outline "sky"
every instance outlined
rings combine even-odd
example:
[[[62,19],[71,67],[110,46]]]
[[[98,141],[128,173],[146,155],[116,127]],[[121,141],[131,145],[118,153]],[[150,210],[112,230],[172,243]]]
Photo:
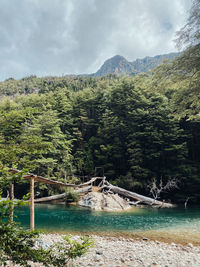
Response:
[[[4,80],[11,77],[18,79],[31,75],[44,76],[55,75],[95,73],[105,60],[115,55],[121,55],[130,61],[147,56],[153,56],[177,51],[174,41],[176,32],[185,24],[191,4],[191,0],[0,0],[0,80]]]

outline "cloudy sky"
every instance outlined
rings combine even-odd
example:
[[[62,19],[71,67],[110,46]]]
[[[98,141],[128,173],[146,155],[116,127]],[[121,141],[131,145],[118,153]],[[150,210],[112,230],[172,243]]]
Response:
[[[176,51],[174,44],[175,32],[185,23],[192,0],[0,0],[0,80],[12,77],[17,79],[34,74],[38,76],[89,73],[96,72],[105,60],[117,54],[122,55],[130,61],[147,56],[151,56]]]

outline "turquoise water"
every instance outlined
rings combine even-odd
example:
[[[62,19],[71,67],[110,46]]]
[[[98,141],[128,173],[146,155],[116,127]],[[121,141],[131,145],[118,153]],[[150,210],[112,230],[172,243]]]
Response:
[[[200,207],[184,209],[178,208],[162,209],[140,208],[134,208],[130,211],[117,213],[103,212],[97,212],[87,209],[74,206],[57,205],[49,204],[37,204],[35,207],[35,223],[36,229],[43,229],[51,231],[65,231],[106,232],[110,231],[115,232],[126,231],[130,232],[137,231],[156,230],[181,228],[194,230],[200,232]],[[28,228],[30,217],[29,206],[25,206],[16,211],[17,218],[16,221],[20,221],[24,227]]]

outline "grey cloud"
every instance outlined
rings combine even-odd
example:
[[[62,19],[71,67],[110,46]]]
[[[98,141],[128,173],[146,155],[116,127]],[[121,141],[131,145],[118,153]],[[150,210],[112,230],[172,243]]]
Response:
[[[10,77],[19,78],[33,74],[40,76],[45,75],[60,75],[68,73],[84,73],[95,72],[104,60],[116,54],[120,54],[126,57],[130,60],[148,55],[170,52],[175,50],[173,42],[175,31],[184,24],[186,16],[186,11],[190,6],[187,0],[122,0],[41,0],[1,0],[0,5],[0,80]]]
[[[174,1],[168,0],[150,0],[152,1],[142,0],[139,1],[135,0],[128,0],[123,3],[120,10],[121,14],[121,20],[120,27],[117,31],[113,32],[112,39],[117,39],[118,41],[115,49],[121,53],[124,51],[123,55],[127,57],[130,61],[138,57],[143,57],[146,55],[153,55],[161,53],[166,53],[175,50],[173,41],[175,31],[184,23],[185,19],[185,15],[181,14],[180,10],[184,9],[184,6],[187,1],[179,0]]]

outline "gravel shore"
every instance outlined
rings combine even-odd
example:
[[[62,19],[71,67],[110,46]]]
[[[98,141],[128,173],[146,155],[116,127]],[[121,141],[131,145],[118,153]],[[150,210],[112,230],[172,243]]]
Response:
[[[92,237],[95,243],[94,247],[89,249],[89,250],[85,255],[78,259],[74,261],[74,266],[91,266],[98,267],[96,266],[117,267],[137,267],[141,266],[148,267],[195,267],[200,267],[200,247],[196,247],[191,243],[184,245],[177,244],[173,243],[169,244],[157,241],[152,241],[145,238],[141,240],[128,239],[122,238],[97,236],[93,235]],[[41,235],[39,241],[39,242],[45,246],[51,245],[55,242],[62,240],[62,236],[58,234],[49,234],[45,235]],[[80,236],[74,235],[72,239],[78,240]],[[40,266],[35,264],[32,266]]]

